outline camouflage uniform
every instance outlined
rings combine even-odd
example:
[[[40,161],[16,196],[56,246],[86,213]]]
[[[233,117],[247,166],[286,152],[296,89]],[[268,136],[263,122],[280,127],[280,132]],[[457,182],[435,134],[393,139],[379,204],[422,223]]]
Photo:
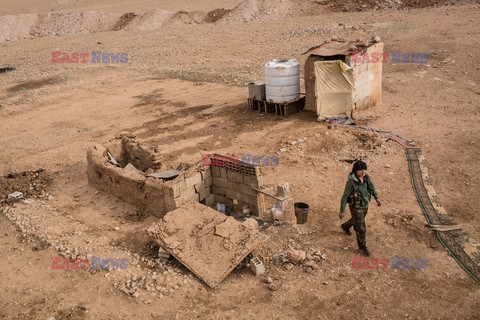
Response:
[[[356,234],[357,242],[359,249],[366,248],[366,228],[365,217],[368,212],[368,208],[356,208],[352,205],[349,206],[352,217],[342,225],[342,228],[346,230],[350,229],[353,226]]]
[[[342,229],[349,234],[349,230],[353,225],[357,238],[357,242],[359,249],[366,249],[366,226],[365,219],[372,194],[375,199],[378,199],[378,195],[374,185],[368,174],[365,177],[364,181],[362,182],[357,179],[354,173],[351,173],[348,178],[343,196],[341,200],[340,212],[344,212],[348,202],[352,218],[342,225]],[[356,197],[352,196],[356,193]]]

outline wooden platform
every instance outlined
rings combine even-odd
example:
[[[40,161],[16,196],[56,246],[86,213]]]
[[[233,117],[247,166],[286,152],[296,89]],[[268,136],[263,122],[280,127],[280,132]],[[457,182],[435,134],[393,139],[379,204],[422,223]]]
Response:
[[[304,109],[305,105],[305,95],[298,100],[292,102],[284,103],[275,103],[267,101],[248,99],[249,108],[255,111],[272,114],[280,116],[288,116],[292,114],[296,113]]]

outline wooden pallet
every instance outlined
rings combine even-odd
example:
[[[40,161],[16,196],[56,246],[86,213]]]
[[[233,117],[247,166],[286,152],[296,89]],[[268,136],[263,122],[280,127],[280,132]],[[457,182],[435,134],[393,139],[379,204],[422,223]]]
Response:
[[[297,100],[292,102],[284,103],[275,103],[267,101],[248,99],[249,108],[255,111],[277,115],[282,116],[288,116],[292,114],[296,113],[304,109],[305,105],[305,98],[304,96]]]

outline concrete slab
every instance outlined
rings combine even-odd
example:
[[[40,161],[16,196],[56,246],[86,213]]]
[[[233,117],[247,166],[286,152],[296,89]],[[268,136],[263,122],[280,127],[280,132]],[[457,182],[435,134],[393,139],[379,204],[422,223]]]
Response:
[[[149,235],[186,267],[212,288],[216,286],[251,252],[261,239],[259,232],[251,229],[236,220],[199,203],[188,203],[177,209],[167,213],[161,220],[147,229]]]

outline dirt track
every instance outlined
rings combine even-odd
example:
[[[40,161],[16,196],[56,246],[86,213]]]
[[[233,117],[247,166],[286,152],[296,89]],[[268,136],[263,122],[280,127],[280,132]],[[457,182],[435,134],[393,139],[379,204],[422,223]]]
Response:
[[[32,185],[34,203],[3,206],[0,240],[0,287],[5,289],[0,302],[0,315],[6,319],[88,319],[109,316],[146,319],[237,318],[350,318],[479,319],[480,287],[449,256],[428,228],[411,187],[405,157],[401,146],[350,130],[333,129],[315,121],[315,115],[303,112],[284,119],[251,112],[246,105],[246,82],[263,78],[263,64],[270,59],[289,57],[305,62],[301,52],[334,36],[347,39],[382,37],[386,51],[429,52],[429,64],[388,64],[384,66],[383,103],[356,115],[358,122],[398,133],[415,140],[427,157],[435,188],[445,209],[475,238],[480,240],[478,186],[479,133],[478,124],[480,99],[478,5],[468,4],[403,11],[331,12],[328,6],[320,6],[318,15],[228,24],[175,24],[148,31],[117,31],[84,33],[0,42],[0,67],[16,67],[12,72],[0,73],[0,146],[0,175],[45,169],[50,177],[40,193]],[[135,133],[144,143],[159,147],[169,164],[198,161],[202,152],[248,153],[268,156],[285,147],[278,167],[266,167],[264,171],[268,186],[289,181],[295,201],[305,201],[312,206],[308,224],[273,227],[264,232],[269,237],[258,251],[274,284],[270,286],[245,268],[235,271],[213,291],[175,262],[152,266],[153,259],[145,229],[155,221],[130,206],[89,186],[86,177],[86,149],[94,143],[102,143],[125,131]],[[369,245],[375,258],[425,258],[430,260],[427,270],[351,270],[351,258],[357,255],[354,237],[346,237],[339,228],[338,211],[339,200],[350,165],[338,160],[357,156],[364,157],[385,205],[371,208],[367,220]],[[1,14],[42,13],[54,11],[100,11],[120,15],[126,12],[141,13],[157,9],[175,12],[182,10],[207,12],[219,8],[232,9],[238,2],[228,1],[213,4],[205,1],[153,2],[73,2],[66,1],[57,8],[34,2],[0,1]],[[129,257],[129,269],[109,273],[78,270],[51,270],[51,258],[76,252],[78,256]],[[128,64],[51,64],[52,50],[71,52],[128,52]],[[289,271],[274,255],[291,247],[304,250],[320,250],[328,256],[312,270],[297,265]],[[138,298],[122,292],[129,280],[139,282]],[[150,282],[161,288],[153,294],[144,287]],[[292,146],[289,142],[306,136],[306,142]],[[294,218],[291,208],[286,217]]]

